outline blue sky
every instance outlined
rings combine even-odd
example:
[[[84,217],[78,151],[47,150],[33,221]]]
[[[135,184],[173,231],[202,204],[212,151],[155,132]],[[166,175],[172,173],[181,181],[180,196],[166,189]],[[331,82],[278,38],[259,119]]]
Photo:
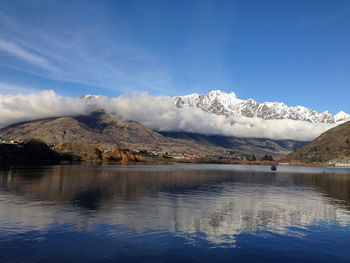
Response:
[[[321,111],[328,110],[334,113],[343,110],[350,114],[350,1],[204,1],[71,1],[37,0],[29,1],[1,0],[0,5],[0,93],[32,92],[36,90],[53,89],[60,95],[74,97],[86,94],[100,94],[113,97],[121,94],[145,91],[152,95],[183,95],[191,93],[206,93],[215,88],[228,92],[233,91],[242,99],[253,98],[260,102],[269,101],[282,101],[291,106],[302,105]]]

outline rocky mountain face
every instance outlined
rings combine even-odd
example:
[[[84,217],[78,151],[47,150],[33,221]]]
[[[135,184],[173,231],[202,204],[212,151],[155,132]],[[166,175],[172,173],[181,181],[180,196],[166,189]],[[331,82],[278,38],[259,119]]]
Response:
[[[291,160],[305,162],[320,162],[337,161],[341,161],[346,160],[346,162],[350,162],[350,120],[333,128],[327,131],[308,144],[302,147],[298,150],[288,155],[287,159]]]
[[[315,110],[300,106],[290,107],[281,102],[268,102],[260,103],[252,99],[244,100],[238,98],[234,92],[226,93],[219,90],[213,90],[206,95],[198,94],[193,94],[182,96],[177,96],[173,98],[176,106],[179,108],[186,106],[196,108],[208,112],[229,117],[241,116],[246,117],[255,117],[267,120],[274,119],[284,119],[299,120],[311,122],[328,123],[341,123],[350,119],[350,115],[342,111],[334,115],[327,111],[320,113]]]
[[[268,154],[277,157],[284,156],[302,145],[301,142],[286,140],[281,141],[266,139],[259,139],[239,138],[223,136],[209,136],[187,133],[161,133],[154,131],[135,121],[123,121],[101,111],[96,111],[89,115],[85,116],[73,116],[51,118],[32,121],[13,125],[0,129],[0,139],[9,141],[11,140],[24,141],[34,138],[38,138],[48,144],[58,144],[64,142],[77,142],[90,145],[101,146],[105,148],[112,148],[116,146],[120,148],[134,150],[144,150],[185,154],[208,155],[225,155],[229,152],[239,152],[259,155]]]

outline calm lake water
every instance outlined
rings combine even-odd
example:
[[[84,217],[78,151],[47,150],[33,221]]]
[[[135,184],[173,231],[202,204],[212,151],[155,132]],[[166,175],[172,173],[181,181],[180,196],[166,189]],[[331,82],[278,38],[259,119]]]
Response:
[[[216,165],[101,166],[72,165],[66,166],[26,167],[0,171],[0,262],[350,262],[350,169],[329,169],[278,167],[278,172],[271,172],[268,166]]]

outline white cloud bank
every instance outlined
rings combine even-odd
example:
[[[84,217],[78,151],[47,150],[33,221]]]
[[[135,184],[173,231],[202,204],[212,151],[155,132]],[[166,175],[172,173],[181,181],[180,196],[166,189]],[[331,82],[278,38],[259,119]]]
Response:
[[[219,116],[196,109],[190,108],[177,108],[174,103],[172,98],[167,96],[151,96],[146,93],[136,94],[132,96],[128,96],[122,95],[116,98],[110,98],[102,96],[98,96],[91,99],[73,98],[65,97],[58,95],[52,90],[48,90],[30,94],[6,95],[0,95],[0,127],[4,127],[8,125],[20,122],[43,118],[62,116],[71,116],[91,113],[96,107],[105,109],[109,113],[124,120],[134,120],[139,122],[152,129],[159,131],[182,131],[206,134],[216,134],[243,137],[250,137],[280,139],[311,140],[327,130],[335,126],[335,124],[313,123],[303,121],[287,120],[265,120],[257,118],[248,118],[244,117],[230,118]]]

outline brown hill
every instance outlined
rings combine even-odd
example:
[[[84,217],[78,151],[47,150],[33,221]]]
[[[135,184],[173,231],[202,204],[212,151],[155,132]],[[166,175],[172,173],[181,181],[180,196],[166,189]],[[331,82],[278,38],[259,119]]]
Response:
[[[290,160],[305,162],[324,162],[340,160],[350,158],[350,121],[333,128],[325,132],[308,144],[304,146],[295,152],[288,155],[287,158]]]
[[[223,136],[208,136],[196,134],[182,133],[159,133],[154,131],[135,121],[123,121],[104,113],[103,111],[95,112],[88,116],[66,117],[61,117],[44,119],[21,123],[9,126],[0,130],[0,139],[7,140],[27,140],[31,138],[38,138],[48,144],[58,144],[64,142],[78,142],[86,144],[112,148],[116,146],[126,149],[135,150],[145,150],[161,152],[166,152],[186,154],[209,155],[223,155],[229,152],[242,152],[248,154],[253,154],[260,156],[267,154],[277,157],[284,156],[296,148],[301,146],[304,142],[290,141],[291,140],[282,141],[263,139],[239,138]]]
[[[131,121],[123,121],[102,112],[95,112],[88,116],[66,117],[61,117],[44,119],[12,125],[0,130],[0,138],[4,140],[20,140],[25,141],[31,138],[38,138],[48,144],[57,144],[63,142],[80,142],[86,144],[113,148],[117,146],[120,148],[136,150],[149,150],[162,152],[201,153],[203,154],[215,151],[222,154],[225,150],[219,147],[213,148],[187,141],[167,138],[137,122]]]

